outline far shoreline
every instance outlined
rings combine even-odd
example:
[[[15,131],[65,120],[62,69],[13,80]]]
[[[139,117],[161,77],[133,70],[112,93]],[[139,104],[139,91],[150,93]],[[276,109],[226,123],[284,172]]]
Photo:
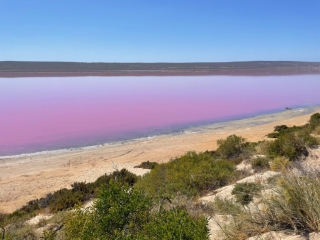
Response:
[[[184,76],[223,76],[274,76],[297,75],[320,74],[320,62],[286,61],[247,61],[225,62],[70,62],[24,61],[0,61],[0,78],[35,77],[71,77],[94,76]]]
[[[199,71],[195,70],[175,71],[170,71],[166,70],[162,71],[117,71],[95,72],[0,72],[0,78],[19,78],[42,77],[106,77],[118,77],[133,76],[131,77],[139,76],[143,77],[144,76],[168,76],[166,77],[175,76],[258,76],[283,76],[306,75],[320,75],[320,70],[317,69],[313,70],[289,70],[289,71],[280,69],[266,70],[255,70],[240,69],[236,70],[219,70]]]

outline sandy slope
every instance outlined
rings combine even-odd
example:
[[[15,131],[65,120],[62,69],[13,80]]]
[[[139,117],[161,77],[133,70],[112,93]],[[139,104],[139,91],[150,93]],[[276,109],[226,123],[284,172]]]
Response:
[[[215,149],[217,140],[233,134],[241,135],[251,141],[255,141],[264,139],[266,134],[273,131],[274,126],[284,124],[289,126],[306,124],[310,116],[310,112],[319,112],[320,108],[310,108],[308,109],[299,109],[287,111],[281,113],[264,115],[241,120],[214,124],[196,128],[190,129],[181,133],[158,136],[153,138],[144,138],[121,143],[101,145],[97,146],[75,149],[54,151],[0,158],[0,212],[11,212],[20,207],[30,200],[45,196],[45,194],[59,189],[63,187],[70,187],[70,184],[76,181],[85,181],[89,182],[94,180],[105,173],[113,172],[115,168],[125,168],[137,174],[144,174],[147,170],[132,168],[143,161],[148,161],[165,162],[188,151],[202,151]]]

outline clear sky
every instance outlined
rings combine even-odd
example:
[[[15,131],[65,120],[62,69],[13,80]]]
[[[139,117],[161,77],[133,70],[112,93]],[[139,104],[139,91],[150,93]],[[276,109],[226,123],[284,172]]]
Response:
[[[213,62],[266,60],[320,61],[320,0],[156,0],[19,0],[0,0],[0,60],[49,61],[112,62]]]

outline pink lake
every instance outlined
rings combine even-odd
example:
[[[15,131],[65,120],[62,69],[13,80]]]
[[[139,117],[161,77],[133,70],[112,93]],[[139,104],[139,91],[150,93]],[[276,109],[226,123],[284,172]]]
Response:
[[[306,75],[301,76],[238,77],[234,76],[168,77],[101,77],[23,78],[0,78],[0,156],[63,148],[78,147],[179,131],[188,127],[255,115],[263,113],[280,111],[287,107],[296,107],[320,104],[320,75]]]

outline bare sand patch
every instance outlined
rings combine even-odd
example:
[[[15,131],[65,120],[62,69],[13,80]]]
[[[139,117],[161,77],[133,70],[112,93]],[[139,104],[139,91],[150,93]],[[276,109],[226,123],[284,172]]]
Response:
[[[0,157],[0,212],[7,213],[11,212],[25,204],[29,201],[37,198],[44,197],[47,193],[52,192],[64,187],[69,188],[73,182],[85,181],[88,182],[94,181],[100,176],[106,173],[110,173],[117,169],[125,168],[134,173],[141,175],[147,172],[146,170],[133,167],[144,161],[152,161],[160,163],[169,161],[170,159],[181,155],[189,151],[195,151],[199,152],[209,150],[213,150],[217,147],[216,142],[218,139],[225,138],[232,134],[240,135],[251,141],[256,141],[266,139],[265,135],[273,131],[274,126],[285,124],[289,126],[306,124],[312,114],[319,111],[318,107],[307,108],[295,109],[279,113],[262,115],[240,120],[219,123],[188,129],[185,131],[178,133],[157,136],[152,138],[142,138],[129,141],[73,149],[52,151],[6,157]]]

